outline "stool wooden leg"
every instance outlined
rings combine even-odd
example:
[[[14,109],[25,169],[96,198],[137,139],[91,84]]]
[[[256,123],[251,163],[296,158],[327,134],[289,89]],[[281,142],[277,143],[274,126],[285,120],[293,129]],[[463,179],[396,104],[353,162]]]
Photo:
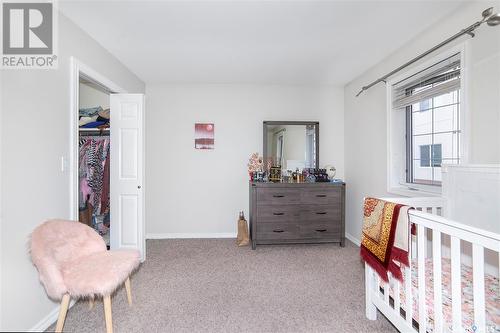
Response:
[[[65,294],[62,299],[61,302],[58,320],[56,326],[55,332],[62,332],[69,304],[70,299],[70,295],[69,294]]]
[[[127,278],[126,282],[125,280],[125,286],[127,295],[127,299],[130,306],[132,305],[132,297],[131,293],[130,278]]]
[[[105,295],[103,299],[104,303],[105,318],[106,326],[106,332],[108,333],[112,333],[113,331],[112,316],[111,297],[112,296],[108,295],[106,297]]]

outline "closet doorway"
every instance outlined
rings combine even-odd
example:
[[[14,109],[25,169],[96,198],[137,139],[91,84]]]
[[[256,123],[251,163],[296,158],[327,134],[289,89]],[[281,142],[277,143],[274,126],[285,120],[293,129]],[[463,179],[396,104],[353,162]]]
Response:
[[[106,78],[75,59],[72,59],[73,72],[72,79],[72,121],[71,130],[72,144],[71,173],[72,177],[71,200],[72,219],[95,229],[103,237],[109,249],[134,248],[139,250],[144,261],[145,257],[144,218],[144,151],[143,128],[144,94],[128,94],[121,88]]]

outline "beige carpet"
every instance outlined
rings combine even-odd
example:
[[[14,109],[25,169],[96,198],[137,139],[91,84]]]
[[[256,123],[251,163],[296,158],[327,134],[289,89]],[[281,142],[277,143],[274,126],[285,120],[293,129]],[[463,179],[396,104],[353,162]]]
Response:
[[[151,240],[147,242],[147,259],[132,279],[133,307],[128,306],[124,289],[118,290],[113,298],[113,319],[115,332],[354,332],[398,332],[380,313],[376,322],[365,319],[364,298],[364,270],[359,258],[359,248],[347,241],[344,249],[335,244],[316,245],[260,246],[253,252],[249,247],[236,248],[234,240],[197,239],[193,240]],[[94,310],[89,310],[86,302],[78,302],[68,313],[64,331],[71,332],[105,332],[102,302],[98,302]]]

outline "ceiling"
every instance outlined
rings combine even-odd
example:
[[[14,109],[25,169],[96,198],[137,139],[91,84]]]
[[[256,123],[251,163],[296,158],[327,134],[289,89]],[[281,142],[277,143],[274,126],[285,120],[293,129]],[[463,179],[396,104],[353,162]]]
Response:
[[[440,1],[218,1],[60,1],[59,6],[62,12],[113,54],[147,84],[156,83],[245,83],[268,84],[321,84],[344,85],[392,53],[426,28],[457,9],[464,2]]]

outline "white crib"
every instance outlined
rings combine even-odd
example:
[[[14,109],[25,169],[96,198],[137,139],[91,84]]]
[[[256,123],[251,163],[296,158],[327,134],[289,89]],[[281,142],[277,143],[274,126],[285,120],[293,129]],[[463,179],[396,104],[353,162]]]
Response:
[[[404,274],[404,284],[389,276],[389,283],[392,288],[392,296],[389,291],[389,287],[383,283],[377,273],[365,264],[366,311],[367,319],[376,320],[377,308],[400,332],[427,332],[431,331],[427,324],[428,308],[425,300],[426,292],[425,265],[428,260],[432,260],[433,290],[438,292],[433,292],[433,327],[432,332],[446,332],[450,330],[445,327],[443,315],[442,282],[441,258],[450,258],[451,272],[451,314],[452,332],[500,332],[500,327],[493,326],[486,323],[485,290],[485,250],[489,259],[493,253],[495,263],[488,268],[494,267],[495,275],[499,277],[500,257],[500,235],[468,226],[442,217],[445,211],[444,199],[437,198],[382,198],[385,200],[413,206],[418,210],[410,210],[409,215],[410,222],[416,225],[418,235],[409,237],[411,241],[410,251],[412,260],[417,261],[418,301],[418,309],[419,319],[417,323],[413,318],[413,305],[411,268],[406,268]],[[472,266],[473,318],[474,327],[462,327],[462,310],[461,263],[467,263]],[[404,292],[405,300],[403,305],[400,296],[400,291]]]

